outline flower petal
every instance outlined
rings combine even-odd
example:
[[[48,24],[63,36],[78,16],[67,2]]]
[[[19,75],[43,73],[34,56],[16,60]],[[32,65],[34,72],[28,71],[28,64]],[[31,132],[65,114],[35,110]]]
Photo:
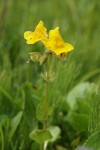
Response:
[[[41,40],[42,40],[42,37],[43,39],[46,35],[46,30],[47,30],[44,26],[44,25],[43,21],[40,21],[38,25],[36,27],[34,32],[30,31],[26,31],[24,34],[24,38],[28,41],[25,42],[28,44],[33,44]]]
[[[52,51],[55,52],[56,55],[58,55],[62,53],[66,53],[74,49],[74,48],[71,44],[67,43],[66,43],[61,47],[57,48]]]
[[[66,52],[68,52],[74,49],[74,48],[71,44],[67,43],[64,43],[64,47],[66,50]]]
[[[56,44],[58,44],[63,42],[63,40],[59,32],[59,27],[56,27],[54,30],[50,30],[49,33],[49,40],[55,41]]]
[[[33,32],[31,31],[27,31],[24,33],[24,37],[26,40],[30,40],[33,36]]]

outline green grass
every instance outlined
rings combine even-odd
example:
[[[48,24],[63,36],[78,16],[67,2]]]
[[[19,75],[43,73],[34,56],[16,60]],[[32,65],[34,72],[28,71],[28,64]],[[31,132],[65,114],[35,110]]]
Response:
[[[85,96],[85,101],[92,101],[91,106],[93,112],[90,111],[90,120],[88,126],[89,130],[89,134],[94,132],[100,130],[99,124],[100,120],[100,116],[97,115],[100,111],[98,106],[100,103],[99,87],[100,87],[100,43],[99,39],[100,27],[99,28],[100,20],[99,22],[100,5],[98,0],[62,0],[64,1],[56,0],[16,0],[18,1],[10,0],[0,0],[0,68],[0,127],[3,132],[3,136],[0,132],[0,150],[2,146],[2,137],[4,136],[4,144],[5,150],[36,150],[32,146],[32,142],[29,138],[29,134],[34,127],[41,126],[41,123],[38,123],[36,119],[36,107],[38,103],[44,95],[44,89],[45,85],[41,78],[39,79],[43,68],[36,64],[32,63],[26,63],[29,58],[28,52],[37,51],[43,52],[44,48],[42,44],[39,43],[34,45],[27,45],[23,37],[23,33],[26,31],[33,31],[35,27],[41,19],[44,21],[45,25],[48,29],[52,29],[59,25],[60,29],[60,32],[64,40],[74,45],[74,50],[69,54],[66,62],[62,62],[61,60],[57,59],[55,63],[54,69],[56,73],[56,79],[51,87],[56,90],[50,89],[49,93],[50,103],[55,105],[55,110],[51,119],[50,120],[50,124],[59,125],[61,129],[62,133],[61,132],[62,138],[58,139],[53,145],[49,145],[48,149],[61,150],[57,148],[57,145],[60,145],[66,148],[73,149],[76,147],[70,144],[80,136],[79,142],[75,144],[78,145],[83,143],[88,135],[87,134],[88,128],[84,131],[80,132],[75,129],[68,121],[66,117],[69,111],[77,112],[77,109],[71,110],[66,102],[67,96],[70,91],[77,85],[83,82],[87,82],[90,84],[89,88],[91,88],[91,83],[95,84],[97,88],[93,87],[92,92]],[[12,119],[21,111],[23,111],[23,114],[18,123],[18,126],[13,128],[11,124]],[[91,93],[95,95],[93,99]],[[95,125],[93,122],[95,118]]]

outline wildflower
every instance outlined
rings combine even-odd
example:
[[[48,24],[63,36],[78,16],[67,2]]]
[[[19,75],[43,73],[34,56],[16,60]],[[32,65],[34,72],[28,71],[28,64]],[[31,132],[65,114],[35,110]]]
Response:
[[[39,41],[41,41],[48,50],[54,53],[63,59],[65,59],[66,56],[69,51],[73,50],[73,46],[71,44],[67,43],[64,42],[59,32],[59,27],[57,27],[53,30],[51,30],[49,31],[49,35],[47,35],[46,30],[47,30],[44,26],[44,25],[43,21],[40,21],[38,25],[36,27],[34,32],[30,31],[26,31],[24,34],[24,38],[26,39],[26,43],[29,44],[33,44]]]
[[[47,39],[48,38],[43,38],[42,41],[46,48],[50,50],[56,54],[57,55],[64,53],[64,54],[72,50],[73,50],[73,46],[71,44],[67,43],[64,42],[59,32],[59,27],[57,27],[53,30],[50,30],[49,33],[49,38]]]
[[[43,21],[40,21],[38,25],[36,27],[34,32],[30,31],[26,31],[24,34],[24,38],[26,39],[26,43],[29,44],[33,44],[41,40],[42,40],[42,37],[43,39],[46,35],[46,30],[47,30],[44,26],[44,25]]]

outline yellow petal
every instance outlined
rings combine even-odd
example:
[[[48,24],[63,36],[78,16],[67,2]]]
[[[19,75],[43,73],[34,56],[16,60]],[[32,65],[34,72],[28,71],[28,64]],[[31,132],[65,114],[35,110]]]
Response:
[[[53,49],[53,52],[57,55],[61,54],[62,53],[67,53],[75,48],[71,45],[72,44],[66,43],[61,47]]]
[[[38,25],[36,27],[34,33],[38,34],[37,35],[42,37],[46,35],[46,30],[47,30],[44,26],[44,25],[43,21],[40,21]]]
[[[26,40],[30,40],[33,36],[33,32],[31,31],[27,31],[24,33],[24,37]]]
[[[30,31],[26,31],[24,34],[24,38],[28,41],[25,42],[28,44],[33,44],[41,40],[42,40],[42,37],[43,39],[46,35],[46,30],[47,30],[44,26],[44,25],[43,21],[40,21],[38,25],[36,27],[34,32]]]
[[[66,44],[65,42],[64,47],[66,50],[66,52],[73,50],[74,48],[71,44],[67,43]]]
[[[31,39],[26,41],[27,44],[33,44],[37,42],[39,40],[35,38],[36,39],[33,38]]]
[[[50,40],[51,38],[56,36],[57,34],[58,36],[59,31],[59,27],[57,27],[54,29],[49,31],[49,36]]]
[[[44,43],[45,47],[50,50],[52,51],[57,55],[61,54],[62,53],[66,53],[72,50],[73,48],[73,46],[72,45],[68,43],[64,43],[64,42],[59,32],[59,27],[57,27],[53,30],[50,30],[49,33],[49,37],[48,41]]]
[[[53,30],[50,30],[49,33],[49,38],[50,40],[54,40],[56,42],[54,43],[58,43],[61,42],[59,43],[63,42],[63,40],[59,32],[59,27],[57,27]]]

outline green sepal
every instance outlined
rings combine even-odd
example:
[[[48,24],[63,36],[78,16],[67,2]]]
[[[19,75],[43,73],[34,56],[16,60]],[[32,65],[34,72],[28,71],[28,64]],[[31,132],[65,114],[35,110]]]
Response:
[[[40,65],[41,65],[46,62],[47,58],[47,55],[43,54],[45,55],[41,55],[41,58],[40,56],[39,61]]]
[[[41,77],[46,81],[47,81],[51,82],[55,80],[55,74],[51,69],[47,74],[47,71],[45,71],[45,72],[41,74]]]
[[[34,62],[39,62],[40,64],[41,66],[43,62],[44,63],[46,61],[47,55],[43,54],[45,55],[41,55],[41,53],[37,52],[33,52],[28,54],[30,55],[30,60],[32,60]]]
[[[33,53],[29,53],[30,57],[30,59],[34,62],[36,62],[40,59],[41,55],[39,52],[31,52]]]

